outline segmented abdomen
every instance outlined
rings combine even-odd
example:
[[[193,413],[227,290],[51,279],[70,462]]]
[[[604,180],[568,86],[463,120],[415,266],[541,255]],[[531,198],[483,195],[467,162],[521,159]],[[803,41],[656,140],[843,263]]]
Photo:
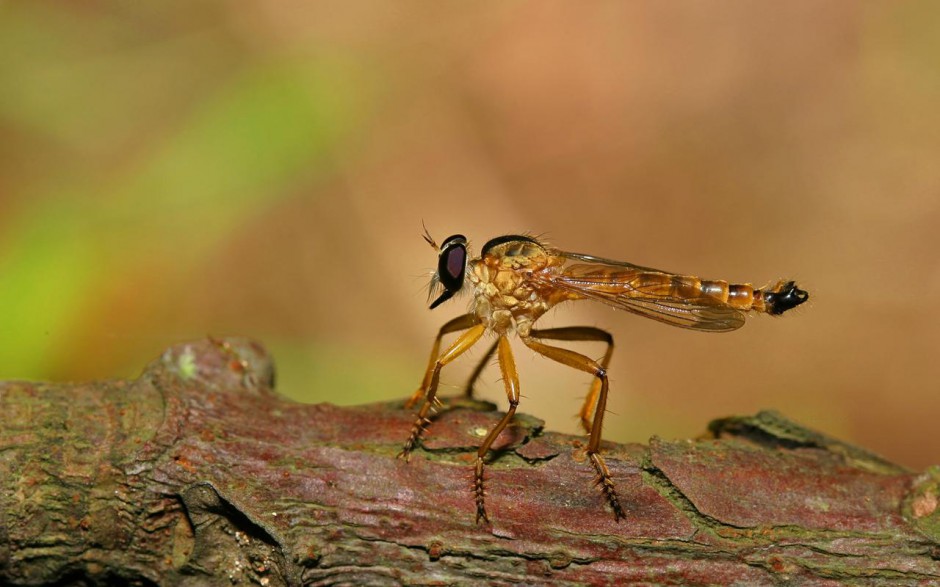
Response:
[[[705,280],[692,276],[672,275],[652,272],[639,274],[628,282],[630,287],[639,298],[648,295],[691,301],[703,298],[711,298],[738,310],[774,314],[780,314],[804,302],[808,297],[808,293],[797,288],[793,281],[778,281],[774,286],[761,289],[755,288],[750,284],[736,284],[721,280]]]

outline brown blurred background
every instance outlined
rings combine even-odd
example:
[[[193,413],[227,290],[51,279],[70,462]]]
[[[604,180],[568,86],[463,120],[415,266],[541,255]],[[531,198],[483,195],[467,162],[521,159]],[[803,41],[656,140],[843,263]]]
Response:
[[[695,334],[587,303],[559,308],[539,325],[593,324],[612,330],[617,340],[606,438],[624,441],[696,436],[711,418],[769,408],[913,467],[940,462],[940,436],[933,427],[940,412],[940,319],[933,306],[940,298],[940,12],[936,3],[563,2],[385,3],[171,0],[155,3],[97,0],[67,2],[0,2],[0,377],[63,380],[131,376],[170,344],[207,335],[248,335],[265,343],[279,365],[279,390],[302,401],[356,403],[406,397],[418,385],[436,327],[465,308],[465,299],[428,312],[424,288],[436,255],[420,238],[422,219],[438,240],[459,231],[479,245],[495,235],[528,231],[546,235],[561,248],[715,278],[763,283],[790,276],[811,291],[811,303],[780,319],[760,317],[732,335]],[[516,347],[524,396],[520,410],[545,418],[553,429],[572,432],[588,378]],[[482,396],[506,404],[495,368],[481,382]],[[445,372],[445,393],[457,392],[473,358]]]

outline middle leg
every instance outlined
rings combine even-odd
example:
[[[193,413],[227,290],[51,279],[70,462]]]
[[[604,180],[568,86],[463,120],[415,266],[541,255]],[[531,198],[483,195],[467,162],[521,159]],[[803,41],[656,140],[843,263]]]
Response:
[[[505,335],[500,335],[497,342],[498,360],[509,404],[509,408],[501,420],[487,435],[479,448],[475,465],[474,488],[477,512],[475,522],[488,521],[484,500],[485,496],[483,475],[484,469],[484,459],[486,454],[495,440],[512,419],[518,406],[520,394],[518,377],[509,341]]]

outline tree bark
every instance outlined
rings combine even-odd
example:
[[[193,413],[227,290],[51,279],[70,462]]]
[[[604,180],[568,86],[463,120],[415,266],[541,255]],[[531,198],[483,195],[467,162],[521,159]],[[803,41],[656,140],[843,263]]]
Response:
[[[649,584],[869,584],[900,585],[940,584],[940,467],[916,474],[852,446],[802,428],[773,413],[712,422],[707,437],[682,442],[652,438],[648,445],[605,445],[605,455],[628,519],[617,523],[599,491],[592,486],[593,471],[583,454],[584,439],[543,431],[540,420],[520,414],[500,437],[486,473],[489,524],[475,524],[471,486],[475,448],[500,415],[477,404],[441,411],[409,463],[395,458],[412,425],[414,415],[398,402],[346,408],[293,403],[273,392],[273,367],[262,348],[244,340],[204,341],[171,347],[136,380],[72,384],[0,383],[0,584],[262,585]]]

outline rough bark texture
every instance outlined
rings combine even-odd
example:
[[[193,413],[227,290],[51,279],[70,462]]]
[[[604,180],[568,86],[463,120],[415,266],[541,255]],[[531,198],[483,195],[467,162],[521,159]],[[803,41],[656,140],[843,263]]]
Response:
[[[605,455],[629,518],[617,524],[596,488],[579,438],[544,432],[540,421],[523,415],[499,439],[500,453],[487,470],[489,525],[475,525],[471,481],[474,446],[498,418],[497,412],[467,407],[443,412],[430,427],[423,445],[408,463],[395,458],[414,418],[397,403],[346,408],[292,403],[272,392],[273,370],[262,348],[243,341],[205,341],[172,347],[136,380],[67,385],[15,382],[0,384],[0,583],[22,585],[59,584],[261,585],[644,584],[940,584],[940,469],[915,474],[860,450],[804,429],[770,413],[712,422],[710,437],[687,441],[652,440],[648,445],[607,445]]]

